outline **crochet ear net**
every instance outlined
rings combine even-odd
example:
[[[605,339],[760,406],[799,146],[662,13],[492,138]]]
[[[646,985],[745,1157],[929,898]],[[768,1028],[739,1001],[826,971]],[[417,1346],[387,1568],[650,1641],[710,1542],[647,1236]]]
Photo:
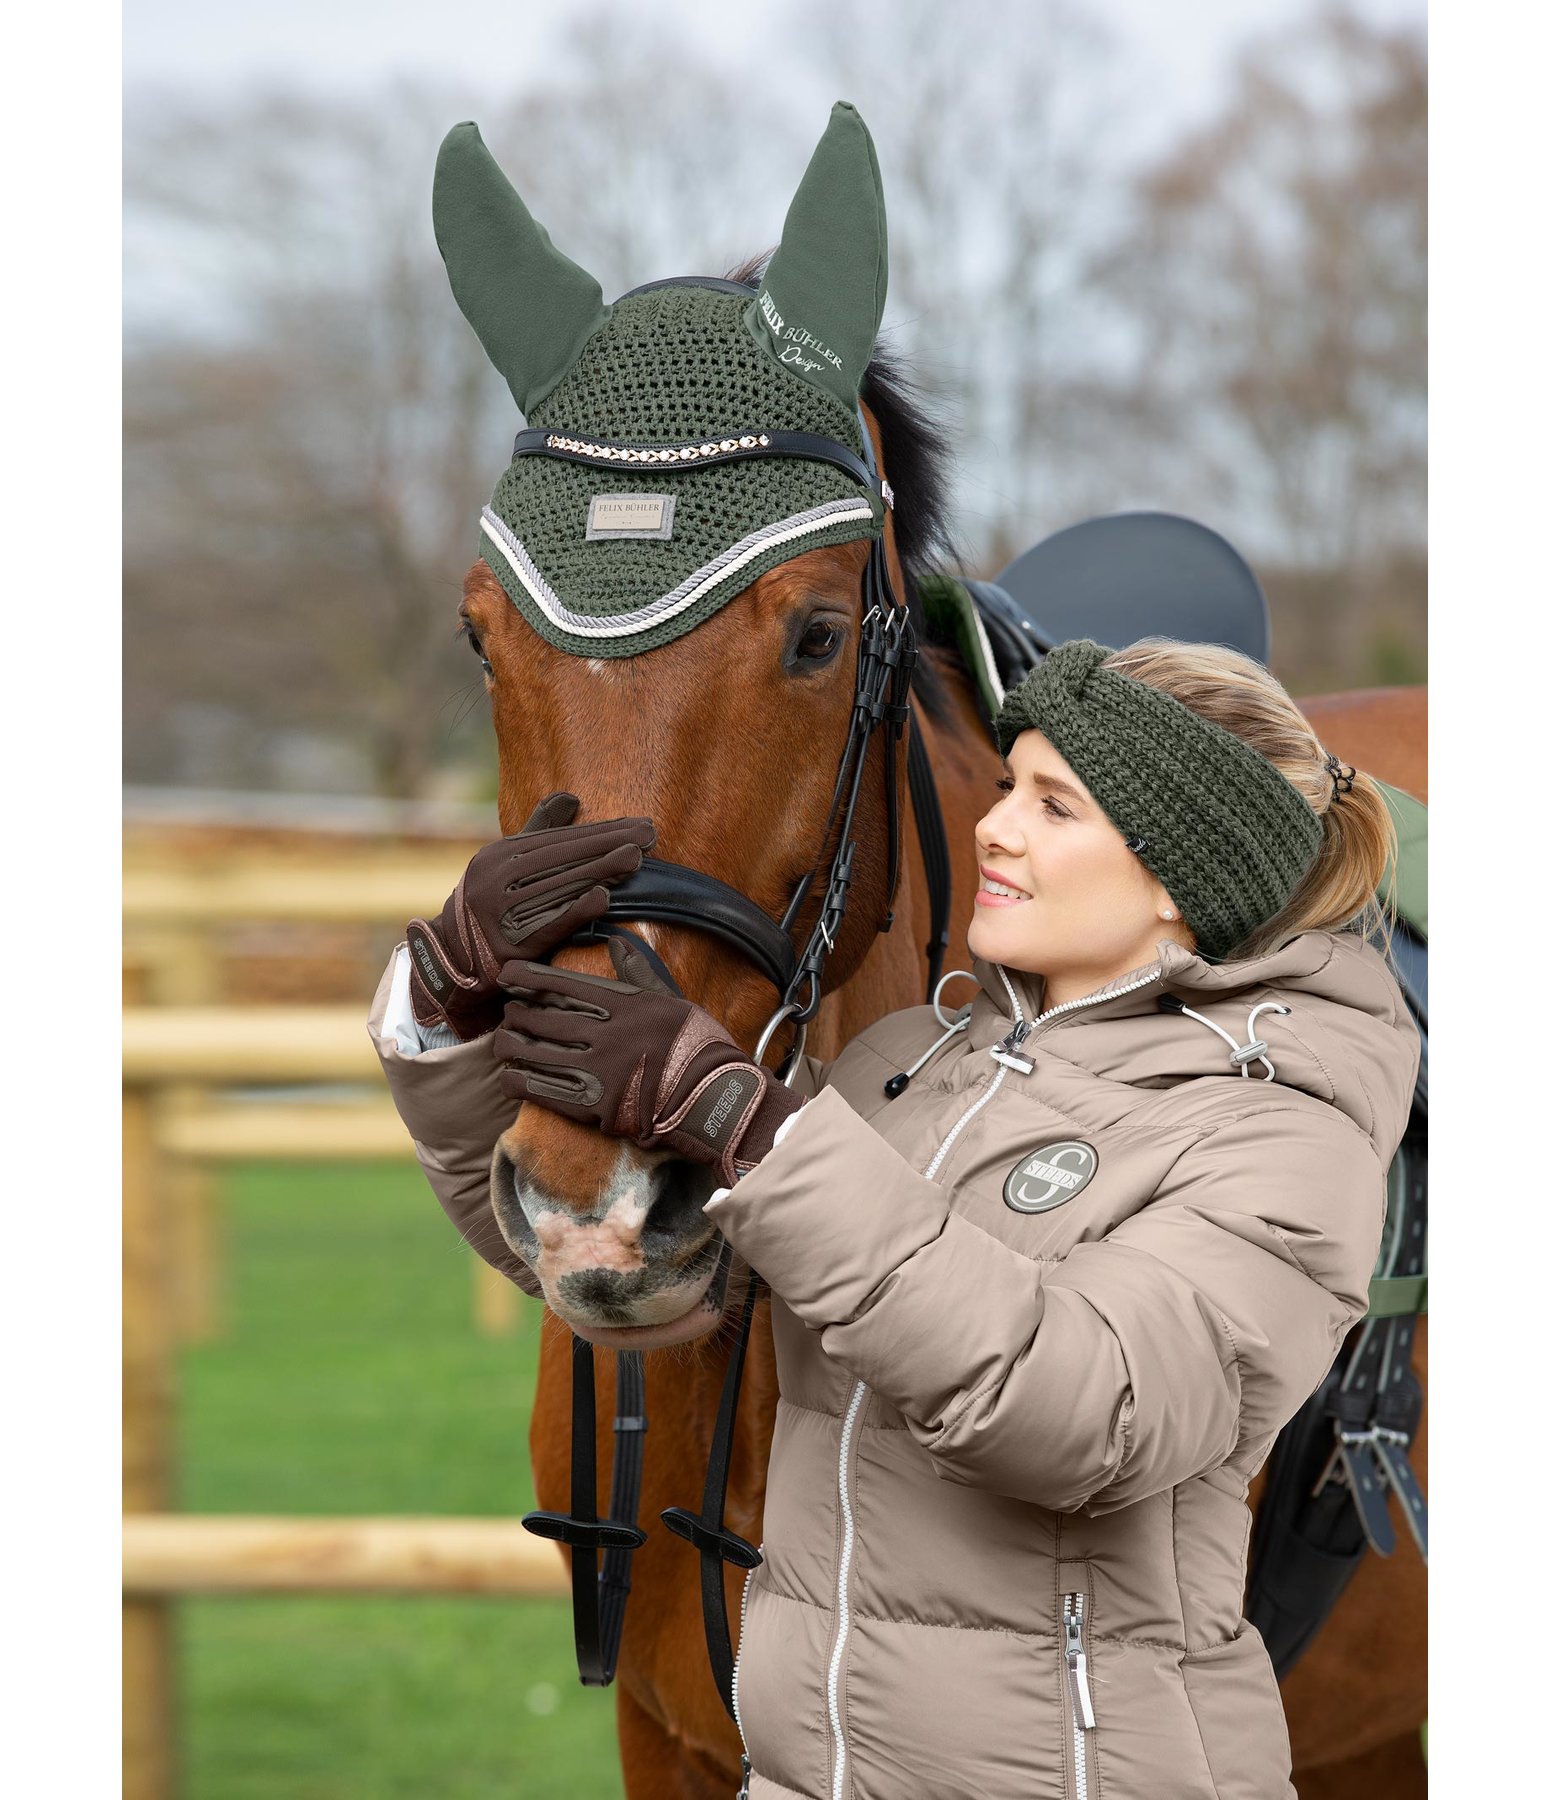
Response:
[[[534,220],[483,142],[476,124],[470,121],[452,127],[439,149],[433,187],[433,228],[457,302],[525,415],[549,393],[576,361],[585,343],[610,317],[597,280],[555,248],[545,229]]]
[[[555,248],[487,149],[475,123],[454,125],[439,148],[433,187],[433,228],[457,302],[525,416],[553,390],[611,314],[596,279]],[[789,208],[781,242],[744,320],[755,341],[788,371],[854,410],[881,319],[887,284],[886,223],[881,185],[871,138],[855,107],[838,102]]]

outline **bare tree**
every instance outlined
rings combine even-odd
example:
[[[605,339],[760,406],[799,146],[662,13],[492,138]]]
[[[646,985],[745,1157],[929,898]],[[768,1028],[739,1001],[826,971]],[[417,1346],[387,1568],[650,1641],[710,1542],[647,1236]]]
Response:
[[[1107,290],[1135,330],[1132,376],[1114,395],[1138,427],[1128,441],[1158,492],[1211,494],[1263,554],[1300,569],[1326,571],[1421,555],[1424,546],[1426,163],[1427,82],[1424,43],[1416,30],[1380,28],[1338,8],[1253,45],[1241,58],[1221,114],[1141,174],[1124,240],[1107,269]]]
[[[235,758],[237,778],[266,779],[261,746],[286,729],[345,739],[363,747],[373,784],[389,794],[418,792],[438,749],[438,718],[476,672],[453,642],[461,572],[474,550],[478,490],[492,484],[505,431],[499,382],[449,307],[428,224],[428,176],[438,108],[406,90],[386,109],[349,109],[273,94],[232,113],[159,105],[131,113],[126,162],[130,254],[180,254],[218,272],[218,281],[183,283],[201,305],[178,334],[142,324],[131,334],[126,362],[126,659],[130,772],[166,767],[170,733],[189,709],[223,708],[253,753]]]
[[[925,0],[835,8],[818,2],[808,8],[805,41],[826,50],[829,87],[857,100],[879,144],[889,217],[891,330],[915,364],[922,384],[951,421],[961,455],[958,540],[967,562],[990,573],[1049,530],[1092,508],[1089,475],[1068,453],[1089,385],[1103,375],[1103,349],[1089,329],[1091,272],[1107,246],[1103,220],[1112,212],[1119,167],[1109,150],[1124,80],[1109,37],[1090,11],[1062,0],[985,0],[949,9]]]
[[[264,784],[277,778],[267,751],[297,732],[363,747],[372,785],[389,794],[417,794],[449,747],[448,717],[465,700],[483,712],[472,659],[452,642],[460,577],[477,550],[477,510],[494,486],[520,415],[453,303],[431,233],[429,195],[437,142],[464,111],[450,96],[403,86],[384,100],[350,103],[274,93],[223,111],[148,94],[126,116],[126,228],[130,322],[125,379],[127,767],[133,778],[162,779],[181,760],[177,738],[217,717],[228,724],[227,777]],[[486,123],[486,137],[535,211],[612,292],[662,273],[717,271],[747,254],[750,216],[777,230],[792,169],[713,73],[660,45],[635,46],[577,24],[566,77]],[[171,293],[185,310],[172,318],[134,299]],[[748,204],[762,177],[769,209]]]

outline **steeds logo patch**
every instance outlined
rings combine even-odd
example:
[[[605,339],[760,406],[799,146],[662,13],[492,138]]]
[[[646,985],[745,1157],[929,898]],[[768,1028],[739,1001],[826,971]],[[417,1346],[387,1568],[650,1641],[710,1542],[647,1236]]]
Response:
[[[1010,1172],[1004,1185],[1003,1198],[1009,1209],[1028,1214],[1039,1214],[1053,1209],[1072,1199],[1090,1182],[1098,1167],[1098,1154],[1091,1145],[1079,1140],[1063,1140],[1043,1146],[1023,1157]]]

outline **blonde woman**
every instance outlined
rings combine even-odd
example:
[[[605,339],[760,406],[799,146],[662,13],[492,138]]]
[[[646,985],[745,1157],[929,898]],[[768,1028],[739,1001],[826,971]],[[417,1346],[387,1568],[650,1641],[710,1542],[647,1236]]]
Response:
[[[981,881],[968,938],[980,991],[949,1031],[927,1006],[888,1016],[786,1089],[701,1009],[661,990],[637,953],[613,940],[617,982],[523,962],[501,972],[514,996],[492,1041],[505,1094],[721,1170],[707,1214],[770,1287],[781,1393],[764,1518],[763,1562],[749,1579],[736,1689],[755,1798],[926,1800],[1023,1794],[1093,1800],[1282,1800],[1291,1792],[1286,1728],[1266,1651],[1242,1614],[1248,1483],[1363,1311],[1383,1222],[1386,1168],[1404,1131],[1420,1043],[1382,952],[1378,887],[1394,847],[1387,809],[1370,780],[1329,757],[1284,689],[1257,663],[1228,650],[1151,639],[1115,653],[1084,640],[1060,646],[1007,699],[996,725],[1006,768],[976,829]]]

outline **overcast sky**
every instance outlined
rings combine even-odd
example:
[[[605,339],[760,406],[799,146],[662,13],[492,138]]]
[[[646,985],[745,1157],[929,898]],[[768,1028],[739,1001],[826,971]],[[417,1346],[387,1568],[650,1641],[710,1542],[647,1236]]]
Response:
[[[541,77],[567,19],[587,8],[557,0],[524,0],[498,8],[468,0],[282,0],[214,7],[206,0],[126,0],[123,13],[126,82],[161,81],[212,90],[278,78],[325,89],[372,87],[396,75],[440,77],[467,87],[471,95],[506,95]],[[1164,134],[1209,109],[1233,54],[1244,38],[1310,13],[1313,0],[1086,0],[1087,9],[1108,26],[1132,70],[1148,112],[1134,121],[1138,135]],[[771,60],[797,62],[802,48],[781,33],[781,9],[728,4],[723,0],[608,0],[600,9],[655,20],[665,36],[693,36],[703,53],[724,60],[730,72],[768,85]],[[1424,0],[1352,0],[1356,12],[1387,23],[1425,20]],[[981,14],[989,46],[1008,10],[987,0],[954,0],[943,12],[957,27]],[[887,0],[848,0],[874,15],[878,32],[887,31]]]

